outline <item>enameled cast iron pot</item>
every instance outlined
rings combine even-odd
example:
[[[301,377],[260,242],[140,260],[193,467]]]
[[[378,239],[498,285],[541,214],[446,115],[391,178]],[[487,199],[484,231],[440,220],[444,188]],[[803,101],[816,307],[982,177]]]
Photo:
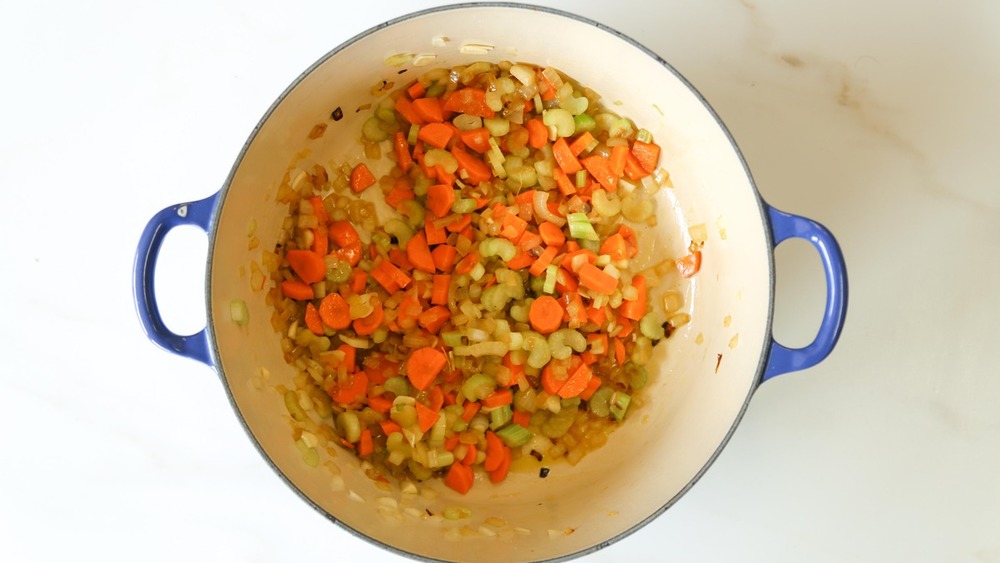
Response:
[[[665,511],[704,473],[731,436],[757,386],[773,376],[810,367],[828,356],[838,338],[846,313],[847,287],[843,258],[832,235],[815,221],[777,211],[762,201],[734,140],[703,98],[665,61],[630,39],[593,21],[548,9],[505,3],[459,5],[412,14],[365,31],[329,53],[304,73],[279,97],[251,134],[222,189],[206,199],[170,206],[153,217],[141,237],[135,265],[135,298],[142,323],[151,341],[217,369],[235,410],[256,447],[286,483],[318,511],[358,535],[403,555],[451,561],[510,561],[563,559],[583,555],[624,537]],[[437,483],[437,499],[380,490],[359,469],[359,462],[345,452],[333,459],[341,474],[307,466],[293,442],[281,396],[270,389],[259,390],[250,382],[264,367],[271,373],[270,385],[289,381],[293,371],[285,364],[262,291],[252,292],[245,268],[260,252],[248,251],[247,230],[253,220],[264,248],[272,248],[288,208],[274,202],[277,183],[303,148],[309,153],[299,165],[360,160],[359,131],[368,112],[354,110],[372,99],[371,87],[383,79],[402,85],[433,67],[466,64],[479,60],[527,62],[556,68],[600,93],[616,112],[649,129],[663,149],[662,164],[670,173],[675,187],[657,193],[660,217],[658,230],[642,235],[645,256],[682,256],[688,243],[687,227],[701,223],[709,227],[702,269],[684,289],[692,321],[655,348],[644,405],[631,414],[598,454],[588,455],[578,465],[553,468],[546,480],[535,474],[514,474],[499,487],[484,481],[463,498]],[[158,251],[165,235],[178,225],[195,225],[209,234],[206,329],[184,337],[170,332],[159,316],[152,282]],[[791,237],[806,239],[818,250],[827,281],[825,314],[814,342],[802,349],[788,349],[771,339],[776,245]],[[456,523],[417,516],[425,507],[437,514],[446,506],[467,506],[472,516]],[[249,306],[249,326],[239,327],[230,320],[229,302],[243,299]],[[323,138],[309,141],[307,133],[319,122],[329,126]],[[400,66],[387,66],[386,59],[399,54],[419,55]],[[342,107],[343,118],[333,122],[330,111]]]

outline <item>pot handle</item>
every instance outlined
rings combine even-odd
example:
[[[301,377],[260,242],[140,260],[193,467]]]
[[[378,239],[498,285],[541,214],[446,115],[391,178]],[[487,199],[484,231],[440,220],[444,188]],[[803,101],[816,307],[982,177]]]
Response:
[[[769,357],[762,382],[775,376],[812,367],[827,357],[838,341],[846,317],[848,290],[846,267],[841,251],[833,235],[822,225],[812,220],[780,211],[767,205],[775,248],[788,238],[799,238],[807,240],[819,252],[826,279],[826,308],[818,333],[812,343],[803,348],[790,349],[772,340]]]
[[[192,225],[208,232],[218,193],[201,200],[178,204],[165,208],[152,217],[146,226],[140,238],[135,259],[133,277],[133,295],[140,320],[148,338],[156,344],[167,350],[198,361],[210,366],[214,365],[210,351],[207,328],[188,336],[177,335],[166,327],[159,312],[154,289],[154,276],[159,252],[165,236],[173,228],[183,225]]]

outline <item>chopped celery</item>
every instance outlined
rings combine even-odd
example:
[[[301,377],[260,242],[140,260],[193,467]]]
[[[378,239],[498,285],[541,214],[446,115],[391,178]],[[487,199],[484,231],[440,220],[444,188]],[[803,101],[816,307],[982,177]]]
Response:
[[[592,131],[596,128],[597,124],[593,117],[584,113],[574,116],[575,130],[578,133]]]
[[[232,321],[239,326],[245,326],[249,320],[249,313],[245,301],[236,299],[230,301],[230,316]]]
[[[452,348],[463,345],[463,332],[457,331],[447,331],[440,334],[445,345]]]
[[[619,391],[613,393],[609,402],[609,410],[611,414],[616,420],[621,421],[624,417],[627,410],[631,402],[631,397],[629,394]]]
[[[484,259],[489,257],[498,256],[506,262],[514,258],[516,254],[517,249],[511,241],[504,238],[487,238],[480,243],[479,250],[479,255]]]
[[[386,390],[398,396],[408,396],[411,394],[410,385],[406,378],[399,376],[395,376],[388,378],[384,384]]]
[[[476,200],[471,198],[464,198],[460,199],[456,199],[455,203],[452,206],[451,211],[455,213],[462,214],[470,213],[475,211],[477,204]]]
[[[419,126],[413,123],[408,130],[407,141],[408,145],[416,145],[418,138],[419,130]]]
[[[657,312],[653,311],[644,315],[640,321],[640,330],[642,334],[651,340],[656,341],[665,337],[664,320]]]
[[[567,217],[571,237],[578,239],[598,241],[600,238],[594,228],[589,219],[585,213],[570,213]]]
[[[589,178],[589,174],[587,170],[581,170],[576,172],[574,180],[575,187],[581,189],[586,187]]]
[[[636,140],[642,142],[647,143],[651,143],[653,139],[651,132],[644,128],[638,130],[636,137]]]
[[[496,387],[496,381],[490,375],[479,373],[471,376],[461,385],[462,394],[468,399],[474,401],[478,401],[484,398],[494,391]]]
[[[551,264],[546,267],[545,281],[543,287],[543,292],[549,294],[553,293],[555,289],[556,281],[558,270],[558,266]]]
[[[495,432],[508,447],[515,448],[526,445],[534,436],[531,431],[516,423],[512,423]]]
[[[507,425],[513,418],[513,413],[510,405],[504,405],[490,411],[490,428],[495,431]]]
[[[592,395],[588,401],[588,407],[591,413],[600,417],[608,417],[610,414],[610,401],[614,392],[613,388],[605,386],[600,388]]]

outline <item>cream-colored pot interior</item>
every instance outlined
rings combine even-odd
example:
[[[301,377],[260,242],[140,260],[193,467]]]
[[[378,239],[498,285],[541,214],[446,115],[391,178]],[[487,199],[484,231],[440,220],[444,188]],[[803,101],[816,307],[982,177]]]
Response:
[[[427,558],[455,561],[509,562],[570,557],[607,544],[664,511],[706,469],[735,427],[760,377],[762,358],[770,342],[771,244],[761,204],[741,158],[724,128],[699,96],[663,62],[635,44],[590,22],[543,10],[511,5],[468,5],[411,16],[363,34],[321,60],[285,93],[255,131],[219,200],[210,252],[209,299],[215,359],[234,403],[254,441],[280,474],[317,508],[350,529],[394,550]],[[633,410],[604,447],[575,466],[555,463],[544,480],[537,472],[513,474],[499,486],[482,477],[465,497],[436,484],[422,485],[420,494],[381,490],[359,470],[359,462],[344,450],[317,468],[307,466],[292,440],[287,411],[273,385],[288,382],[294,372],[283,360],[263,292],[250,290],[249,263],[260,258],[260,249],[248,251],[248,225],[254,223],[262,247],[272,248],[288,208],[275,202],[278,183],[296,156],[309,149],[301,164],[361,161],[360,126],[370,112],[355,109],[373,101],[372,87],[383,79],[402,86],[430,68],[476,62],[509,60],[552,66],[602,94],[605,104],[651,131],[663,149],[662,164],[670,173],[675,187],[659,191],[659,227],[641,234],[645,261],[685,254],[690,225],[705,224],[708,234],[701,273],[684,285],[678,276],[663,283],[684,290],[692,321],[656,347],[642,406]],[[245,299],[250,311],[250,325],[241,328],[230,321],[230,300]],[[467,507],[469,516],[453,522],[439,516],[446,507]],[[402,66],[387,66],[386,59],[399,54],[418,55]],[[309,141],[308,134],[316,123],[329,124],[323,138]],[[334,122],[330,113],[339,106],[344,118]],[[261,367],[271,378],[261,387]]]

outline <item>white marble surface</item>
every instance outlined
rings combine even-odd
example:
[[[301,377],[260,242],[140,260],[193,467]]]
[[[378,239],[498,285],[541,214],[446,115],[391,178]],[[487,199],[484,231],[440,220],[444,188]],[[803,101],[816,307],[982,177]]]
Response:
[[[995,330],[1000,304],[1000,196],[997,179],[1000,82],[1000,2],[703,0],[575,2],[547,1],[624,31],[660,54],[699,88],[732,130],[768,203],[825,223],[838,236],[848,263],[851,288],[848,322],[839,346],[828,360],[808,371],[771,380],[759,390],[732,441],[704,478],[666,514],[629,538],[589,557],[586,561],[915,561],[1000,562],[1000,384]],[[0,351],[0,561],[402,561],[331,524],[300,501],[263,463],[236,420],[218,380],[208,368],[158,350],[142,335],[131,300],[131,267],[137,237],[148,218],[164,206],[217,191],[251,128],[277,95],[309,64],[348,37],[389,18],[440,2],[394,0],[345,5],[335,2],[175,2],[155,4],[102,1],[91,3],[30,2],[7,5],[0,21],[0,201],[4,202],[0,230]],[[824,291],[817,256],[799,241],[779,247],[776,334],[787,345],[805,345],[818,324]],[[175,330],[191,332],[202,325],[204,236],[188,228],[172,234],[161,257],[160,302]]]

